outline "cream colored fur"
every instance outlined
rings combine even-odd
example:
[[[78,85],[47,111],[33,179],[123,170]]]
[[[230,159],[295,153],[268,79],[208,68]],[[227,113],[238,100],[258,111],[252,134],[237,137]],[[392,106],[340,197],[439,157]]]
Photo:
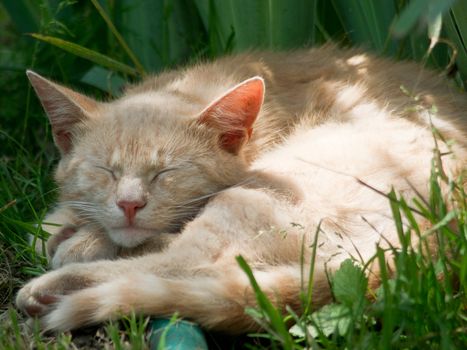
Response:
[[[31,281],[18,294],[17,305],[31,315],[40,316],[46,329],[63,330],[103,321],[134,310],[155,316],[170,315],[176,311],[206,327],[236,333],[257,328],[244,312],[244,307],[255,305],[255,299],[245,275],[236,264],[235,256],[241,254],[250,263],[261,286],[280,308],[288,305],[300,313],[300,293],[307,280],[300,267],[302,246],[309,247],[318,233],[319,245],[313,289],[315,308],[331,300],[326,271],[334,271],[345,258],[352,257],[367,261],[374,255],[376,245],[399,244],[387,199],[378,192],[387,192],[393,187],[409,199],[418,193],[426,198],[435,143],[431,123],[447,138],[455,141],[451,152],[443,142],[438,142],[442,154],[444,171],[453,178],[462,173],[467,160],[467,98],[446,86],[444,80],[412,63],[395,63],[360,52],[327,47],[289,53],[255,53],[229,57],[183,70],[167,72],[130,89],[122,98],[110,103],[93,102],[35,75],[30,77],[49,115],[62,156],[55,176],[62,189],[58,210],[48,219],[62,215],[57,223],[75,225],[77,232],[73,236],[50,245],[53,265],[60,268]],[[116,203],[121,198],[143,198],[147,204],[136,213],[133,227],[125,227],[125,218]],[[257,114],[248,112],[262,102],[262,84],[258,78],[241,83],[252,76],[262,76],[266,87],[264,103],[251,132],[248,122],[237,125],[236,116],[250,122]],[[68,262],[114,258],[131,254],[138,257],[73,264]],[[91,239],[99,242],[89,255],[83,248]],[[62,124],[57,121],[71,109],[73,118]],[[312,253],[305,248],[305,272]],[[153,180],[159,170],[172,169]],[[414,96],[401,91],[401,85]],[[233,122],[235,128],[226,132]]]

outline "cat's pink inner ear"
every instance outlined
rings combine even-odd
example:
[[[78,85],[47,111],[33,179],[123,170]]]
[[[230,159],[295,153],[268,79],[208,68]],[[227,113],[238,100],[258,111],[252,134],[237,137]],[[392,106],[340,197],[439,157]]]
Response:
[[[265,89],[263,79],[259,77],[254,77],[239,84],[208,106],[201,114],[198,120],[202,123],[219,131],[220,133],[219,145],[226,151],[237,155],[242,146],[248,141],[252,134],[253,129],[253,125],[260,111],[263,102]]]
[[[36,73],[31,71],[27,71],[27,75],[50,121],[55,143],[63,155],[66,154],[72,149],[72,138],[74,126],[79,123],[90,117],[98,107],[98,102],[79,93],[48,80]]]

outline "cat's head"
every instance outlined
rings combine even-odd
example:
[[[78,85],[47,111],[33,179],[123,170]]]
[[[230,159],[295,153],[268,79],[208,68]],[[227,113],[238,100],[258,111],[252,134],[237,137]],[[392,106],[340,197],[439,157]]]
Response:
[[[127,247],[136,246],[148,238],[163,232],[177,232],[184,223],[198,213],[201,208],[212,194],[243,181],[247,181],[247,166],[243,154],[243,148],[251,136],[253,125],[262,105],[264,93],[264,82],[258,77],[248,79],[229,90],[206,106],[171,100],[171,96],[151,91],[128,95],[109,103],[99,102],[48,80],[32,72],[28,72],[28,76],[50,120],[55,143],[62,155],[55,176],[60,189],[60,202],[72,208],[85,220],[103,227],[116,244]]]

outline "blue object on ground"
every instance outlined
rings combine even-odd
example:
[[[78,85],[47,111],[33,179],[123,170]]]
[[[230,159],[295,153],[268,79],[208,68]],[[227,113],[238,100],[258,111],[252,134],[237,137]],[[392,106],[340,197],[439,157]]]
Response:
[[[208,348],[203,332],[199,326],[194,323],[182,320],[171,321],[170,319],[152,319],[149,323],[149,327],[150,335],[149,339],[150,343],[150,350],[156,350],[160,349],[169,350],[208,350]]]

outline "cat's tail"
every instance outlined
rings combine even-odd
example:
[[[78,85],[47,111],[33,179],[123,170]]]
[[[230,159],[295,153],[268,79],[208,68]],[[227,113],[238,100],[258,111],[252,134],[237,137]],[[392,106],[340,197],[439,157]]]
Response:
[[[170,316],[177,312],[180,316],[194,321],[206,328],[233,333],[241,333],[247,331],[256,330],[260,327],[245,312],[245,306],[257,306],[255,295],[244,272],[238,268],[232,271],[226,271],[215,276],[194,276],[190,278],[162,278],[146,273],[126,275],[118,279],[62,297],[53,311],[44,317],[43,324],[46,329],[63,331],[116,318],[134,311],[139,314],[158,316]],[[283,312],[286,305],[299,312],[303,305],[299,297],[303,286],[308,284],[302,277],[300,266],[293,265],[271,267],[267,270],[257,270],[253,272],[258,283],[269,298]],[[330,301],[329,285],[324,272],[315,271],[313,290],[313,302],[316,307]]]

